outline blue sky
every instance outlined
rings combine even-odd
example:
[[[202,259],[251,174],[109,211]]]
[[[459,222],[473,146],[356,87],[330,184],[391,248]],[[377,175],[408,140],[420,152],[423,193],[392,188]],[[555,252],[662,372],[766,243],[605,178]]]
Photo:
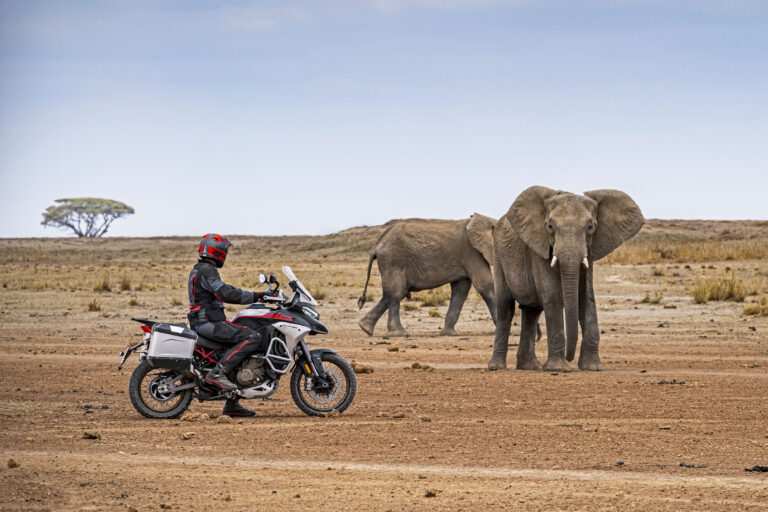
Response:
[[[98,196],[124,201],[136,208],[136,215],[114,223],[112,236],[196,235],[210,231],[232,234],[318,234],[405,217],[462,218],[476,211],[499,218],[522,189],[535,184],[577,192],[599,188],[619,188],[634,197],[648,218],[768,219],[768,3],[756,1],[505,1],[499,0],[217,1],[0,1],[0,178],[5,199],[0,205],[0,237],[64,235],[39,225],[42,211],[58,197]]]

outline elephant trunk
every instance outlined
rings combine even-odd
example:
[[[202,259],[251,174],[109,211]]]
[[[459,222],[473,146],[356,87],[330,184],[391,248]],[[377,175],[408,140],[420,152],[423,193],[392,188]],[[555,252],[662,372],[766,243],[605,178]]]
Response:
[[[569,258],[562,261],[560,268],[562,292],[565,314],[566,350],[566,360],[571,361],[575,358],[576,348],[578,340],[579,316],[579,286],[581,261],[578,258],[571,262]]]

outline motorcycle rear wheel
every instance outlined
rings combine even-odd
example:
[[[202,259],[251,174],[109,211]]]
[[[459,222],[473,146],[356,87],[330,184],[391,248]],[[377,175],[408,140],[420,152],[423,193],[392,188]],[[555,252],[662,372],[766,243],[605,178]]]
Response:
[[[185,379],[175,371],[153,367],[145,360],[134,371],[131,377],[129,388],[130,399],[135,409],[145,417],[155,419],[169,419],[178,418],[188,408],[193,397],[193,389],[186,389],[178,393],[172,393],[163,390],[163,384],[171,380],[179,386]]]
[[[308,391],[306,387],[307,377],[301,369],[296,368],[291,377],[290,387],[292,397],[297,406],[307,415],[316,416],[321,412],[330,413],[333,409],[342,412],[350,406],[356,394],[356,377],[353,368],[343,357],[333,353],[322,353],[321,358],[324,369],[334,383],[333,387],[326,392]]]

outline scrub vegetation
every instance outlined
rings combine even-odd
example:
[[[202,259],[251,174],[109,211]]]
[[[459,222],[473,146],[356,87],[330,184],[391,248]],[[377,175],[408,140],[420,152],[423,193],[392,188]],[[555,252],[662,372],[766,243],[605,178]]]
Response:
[[[447,305],[450,298],[450,288],[447,284],[438,288],[423,291],[413,294],[413,298],[421,302],[421,307],[434,307]]]
[[[766,297],[762,297],[761,299],[755,302],[745,305],[743,311],[744,315],[751,316],[768,316],[768,300]]]
[[[737,279],[733,270],[725,270],[722,275],[708,278],[697,281],[690,292],[695,302],[700,304],[710,301],[728,301],[743,302],[746,296],[757,294],[761,286],[760,281],[754,281],[747,283],[739,279]]]
[[[662,294],[657,291],[656,293],[655,291],[653,296],[650,295],[650,292],[646,292],[645,296],[643,298],[640,302],[642,303],[655,304],[659,304],[663,298]]]
[[[768,221],[671,221],[649,220],[638,235],[621,246],[603,260],[607,263],[625,264],[696,263],[705,262],[768,259]],[[654,267],[654,276],[662,270]]]

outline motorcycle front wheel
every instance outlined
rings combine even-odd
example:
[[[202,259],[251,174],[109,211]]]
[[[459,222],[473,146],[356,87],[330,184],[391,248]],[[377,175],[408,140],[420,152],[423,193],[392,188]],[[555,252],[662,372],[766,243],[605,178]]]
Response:
[[[345,359],[335,353],[323,353],[321,357],[323,367],[332,384],[330,388],[321,390],[312,389],[311,377],[308,378],[300,368],[296,368],[291,377],[290,385],[292,398],[298,407],[307,415],[316,416],[321,412],[329,413],[333,410],[340,412],[346,410],[353,401],[356,391],[356,378],[354,370]]]
[[[129,393],[132,404],[139,413],[148,418],[157,419],[171,419],[179,417],[189,406],[192,399],[193,389],[186,389],[180,392],[172,392],[168,390],[168,384],[173,383],[179,386],[185,382],[183,376],[171,370],[152,367],[148,362],[144,360],[134,371],[131,377],[129,388]]]

